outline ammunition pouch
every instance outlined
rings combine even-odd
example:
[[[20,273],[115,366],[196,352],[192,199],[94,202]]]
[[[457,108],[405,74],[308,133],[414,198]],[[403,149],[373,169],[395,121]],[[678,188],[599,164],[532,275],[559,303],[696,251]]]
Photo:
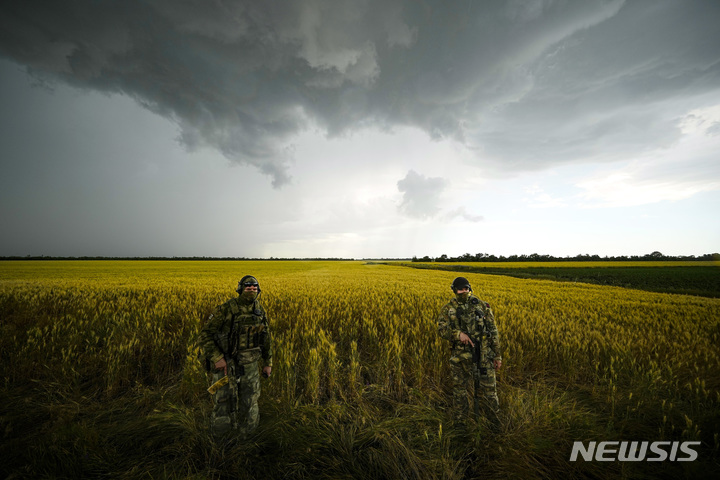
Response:
[[[241,350],[237,352],[233,359],[238,365],[246,364],[256,362],[261,358],[261,349],[258,347],[249,349]]]

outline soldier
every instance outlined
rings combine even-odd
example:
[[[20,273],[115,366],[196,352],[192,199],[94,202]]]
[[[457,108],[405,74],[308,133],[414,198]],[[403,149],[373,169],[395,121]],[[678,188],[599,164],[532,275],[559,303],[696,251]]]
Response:
[[[498,414],[499,404],[496,387],[496,371],[502,367],[498,334],[493,313],[488,303],[482,301],[474,295],[467,279],[463,277],[456,277],[450,287],[455,294],[454,298],[442,308],[438,321],[439,336],[451,342],[450,366],[453,382],[453,405],[457,419],[463,421],[469,413],[468,388],[471,392],[474,406],[473,411],[477,417],[482,409],[495,427],[499,424]]]
[[[258,300],[261,290],[256,278],[248,275],[241,279],[236,290],[240,295],[217,307],[200,333],[200,346],[205,358],[206,368],[213,372],[213,383],[227,376],[229,381],[214,393],[214,408],[211,420],[211,429],[214,436],[218,439],[234,429],[241,438],[247,437],[258,425],[259,421],[258,399],[260,394],[260,386],[258,362],[261,357],[264,361],[263,376],[269,377],[272,369],[272,352],[267,315]]]

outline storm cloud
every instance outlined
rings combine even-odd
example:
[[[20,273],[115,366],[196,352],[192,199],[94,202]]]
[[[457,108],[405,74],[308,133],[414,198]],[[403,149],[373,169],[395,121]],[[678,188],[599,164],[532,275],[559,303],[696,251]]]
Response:
[[[441,195],[448,185],[448,181],[442,178],[436,177],[429,178],[414,171],[410,170],[404,178],[397,182],[398,189],[403,195],[403,200],[399,207],[400,211],[410,217],[417,218],[425,218],[432,217],[440,211],[439,204]]]
[[[718,91],[720,83],[720,29],[720,3],[707,1],[645,0],[600,0],[581,2],[526,0],[476,2],[430,2],[374,0],[232,1],[165,0],[118,2],[78,1],[72,2],[7,0],[0,7],[0,54],[23,66],[40,81],[129,96],[148,109],[173,121],[179,128],[178,140],[188,149],[215,148],[231,161],[255,167],[279,187],[290,182],[294,139],[309,129],[319,129],[330,138],[361,127],[389,130],[398,127],[418,127],[433,139],[453,139],[475,153],[475,161],[493,172],[538,170],[570,162],[607,161],[676,142],[681,134],[677,119],[707,95]],[[644,34],[636,35],[641,22]]]

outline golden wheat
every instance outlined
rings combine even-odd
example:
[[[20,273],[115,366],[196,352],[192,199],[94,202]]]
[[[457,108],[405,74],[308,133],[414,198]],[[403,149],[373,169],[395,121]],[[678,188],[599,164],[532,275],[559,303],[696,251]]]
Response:
[[[286,262],[38,261],[34,262],[5,262],[0,265],[0,294],[6,350],[18,360],[3,375],[12,382],[23,376],[81,386],[94,383],[107,396],[147,383],[175,381],[200,396],[206,386],[194,339],[213,307],[234,296],[235,283],[243,274],[253,274],[259,279],[274,338],[274,374],[263,395],[284,403],[320,403],[332,399],[355,401],[370,387],[401,399],[413,390],[440,391],[449,386],[447,371],[448,345],[437,336],[436,319],[441,306],[450,299],[453,273],[353,262]],[[627,415],[646,415],[655,408],[663,419],[660,434],[679,428],[689,436],[699,436],[698,415],[720,403],[720,299],[650,293],[616,288],[466,273],[478,297],[490,303],[495,313],[504,351],[505,368],[500,372],[500,384],[517,385],[534,376],[556,376],[567,385],[584,384],[605,392],[611,408],[621,405]]]

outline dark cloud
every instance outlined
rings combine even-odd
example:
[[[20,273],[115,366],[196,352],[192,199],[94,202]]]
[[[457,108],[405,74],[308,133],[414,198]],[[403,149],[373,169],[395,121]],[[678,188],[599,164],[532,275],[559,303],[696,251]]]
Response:
[[[632,156],[674,144],[682,136],[678,120],[694,108],[706,105],[708,92],[714,92],[714,102],[720,101],[720,51],[714,46],[720,44],[720,30],[713,27],[720,18],[720,4],[711,2],[685,2],[664,1],[648,2],[627,2],[616,15],[594,28],[588,28],[555,44],[535,60],[525,65],[523,71],[532,85],[519,101],[503,105],[487,116],[474,139],[485,153],[525,167],[533,165],[542,166],[552,158],[552,162],[563,163],[584,159],[599,160]]]
[[[448,185],[448,181],[439,177],[433,177],[429,178],[414,171],[410,170],[404,178],[397,182],[398,189],[403,195],[403,200],[399,207],[400,211],[409,217],[418,218],[428,218],[437,214],[440,210],[439,204],[440,200],[440,196]]]
[[[189,149],[213,147],[235,162],[256,166],[278,186],[288,183],[294,136],[315,125],[334,136],[356,127],[391,128],[396,125],[420,127],[434,138],[454,138],[477,152],[479,161],[496,162],[497,168],[538,169],[555,163],[611,158],[672,143],[680,134],[676,118],[688,111],[699,94],[717,91],[720,84],[720,28],[720,3],[711,1],[647,0],[600,0],[581,2],[526,0],[475,2],[423,2],[394,0],[232,1],[169,0],[113,2],[82,0],[72,2],[5,0],[0,7],[0,54],[26,66],[38,78],[63,81],[80,88],[128,95],[152,111],[175,121],[180,130],[179,141]]]

